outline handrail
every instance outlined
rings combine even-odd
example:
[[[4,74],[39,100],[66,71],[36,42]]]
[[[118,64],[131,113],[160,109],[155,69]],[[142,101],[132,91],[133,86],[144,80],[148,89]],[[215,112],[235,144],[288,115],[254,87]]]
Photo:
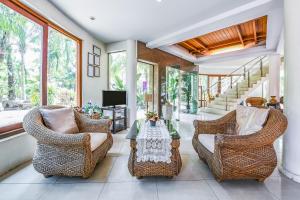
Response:
[[[228,74],[216,82],[208,88],[206,89],[208,90],[219,83],[219,82],[223,82],[221,81],[228,77],[231,77],[234,73],[238,71],[253,61],[259,58],[261,58],[257,61],[261,61],[260,60],[265,58],[266,56],[261,57],[260,55],[259,57],[257,57],[240,66],[240,67],[236,69],[229,74]],[[254,67],[257,63],[257,62],[251,66],[247,71],[244,71],[244,73],[245,73]],[[241,75],[239,76],[243,76],[245,75]]]
[[[263,57],[259,60],[254,63],[246,72],[250,72],[251,69],[257,64],[263,60],[266,56]],[[239,79],[239,78],[235,80],[232,84],[236,83]],[[240,75],[240,77],[242,76],[244,75]]]

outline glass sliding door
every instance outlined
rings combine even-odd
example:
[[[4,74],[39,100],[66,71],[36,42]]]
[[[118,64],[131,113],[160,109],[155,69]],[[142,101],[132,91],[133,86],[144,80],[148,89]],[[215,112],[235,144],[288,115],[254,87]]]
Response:
[[[166,72],[166,86],[167,100],[173,107],[173,119],[179,120],[180,104],[180,86],[179,88],[180,80],[180,70],[172,67],[167,67]]]
[[[198,109],[199,81],[198,74],[193,72],[188,72],[184,71],[171,67],[167,67],[166,72],[166,85],[167,97],[167,101],[172,104],[173,108],[173,119],[180,120],[180,113],[196,114]]]
[[[145,115],[147,111],[154,111],[154,90],[153,85],[154,87],[154,66],[150,64],[142,62],[138,62],[137,67],[136,84],[137,82],[137,119],[140,119],[145,118]]]
[[[196,73],[181,71],[181,79],[180,86],[181,90],[180,107],[180,112],[187,113],[197,113],[198,102],[197,97],[198,99],[198,76]]]

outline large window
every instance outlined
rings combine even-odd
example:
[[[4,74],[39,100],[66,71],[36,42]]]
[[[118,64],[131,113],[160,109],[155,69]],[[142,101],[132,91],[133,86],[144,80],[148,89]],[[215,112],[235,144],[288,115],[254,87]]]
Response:
[[[81,56],[78,51],[81,50],[81,40],[63,30],[57,26],[28,8],[17,1],[4,1],[4,3],[0,3],[0,97],[0,133],[6,133],[6,132],[22,128],[22,121],[24,116],[28,110],[35,106],[51,104],[70,105],[79,105],[81,101],[78,97],[81,90],[78,77],[80,70],[79,60]]]
[[[123,51],[121,52],[110,53],[109,56],[109,89],[114,90],[126,90],[126,69],[127,55],[125,51]]]
[[[77,48],[77,43],[73,40],[59,32],[51,28],[49,29],[48,44],[48,97],[48,104],[63,105],[69,105],[76,106],[76,84]]]

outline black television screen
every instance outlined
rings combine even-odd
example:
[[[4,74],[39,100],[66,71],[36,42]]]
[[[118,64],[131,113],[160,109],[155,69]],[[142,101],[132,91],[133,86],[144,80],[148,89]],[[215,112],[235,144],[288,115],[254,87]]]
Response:
[[[103,99],[102,104],[103,107],[110,106],[122,105],[126,105],[126,91],[103,91],[102,94]]]

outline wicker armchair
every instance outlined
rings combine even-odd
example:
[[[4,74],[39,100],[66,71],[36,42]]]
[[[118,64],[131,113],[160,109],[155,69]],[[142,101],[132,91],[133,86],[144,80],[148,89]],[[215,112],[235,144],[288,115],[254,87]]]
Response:
[[[194,147],[200,158],[206,162],[209,166],[217,180],[220,181],[230,179],[255,179],[261,182],[271,175],[277,164],[277,160],[276,153],[273,146],[273,142],[280,136],[283,134],[287,127],[287,118],[279,111],[274,109],[270,109],[268,118],[264,126],[260,131],[250,135],[236,135],[235,131],[231,132],[227,130],[235,126],[236,120],[236,111],[231,112],[219,119],[211,121],[200,121],[194,120],[195,132],[192,142]],[[213,152],[207,149],[198,138],[199,134],[215,134],[214,141],[212,139]]]
[[[63,108],[59,106],[43,106],[45,107],[34,108],[24,117],[23,126],[26,132],[37,139],[37,148],[33,158],[33,165],[35,169],[46,177],[54,175],[73,176],[81,176],[85,178],[89,177],[92,173],[97,163],[104,159],[113,142],[112,136],[109,130],[110,120],[93,120],[75,111],[74,111],[76,123],[77,123],[80,133],[76,134],[64,134],[55,132],[49,129],[45,126],[39,110],[41,108],[52,109]],[[92,152],[90,147],[91,137],[88,133],[96,132],[107,133],[107,139]]]
[[[261,97],[250,97],[246,99],[246,105],[249,106],[261,108],[266,107],[267,100]]]

